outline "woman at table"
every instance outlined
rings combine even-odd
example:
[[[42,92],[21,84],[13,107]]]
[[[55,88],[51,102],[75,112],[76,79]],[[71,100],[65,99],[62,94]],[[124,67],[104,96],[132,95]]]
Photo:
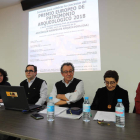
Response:
[[[8,76],[6,71],[0,68],[0,87],[2,85],[11,86],[9,82],[7,82],[8,80]],[[10,136],[2,134],[0,134],[0,140],[17,140],[17,138]],[[0,97],[0,103],[2,103],[3,102],[1,98],[1,95]]]
[[[119,78],[118,73],[115,71],[110,70],[108,71],[104,74],[104,79],[105,87],[101,88],[98,89],[92,103],[91,108],[92,110],[107,111],[115,112],[115,107],[117,103],[117,99],[122,99],[122,102],[125,108],[125,112],[129,112],[129,103],[128,92],[122,88],[121,87],[120,88],[118,84]]]
[[[0,85],[2,85],[11,86],[9,82],[6,81],[8,81],[8,77],[6,76],[8,76],[6,71],[0,68]],[[1,95],[0,98],[0,103],[3,102],[1,98]]]

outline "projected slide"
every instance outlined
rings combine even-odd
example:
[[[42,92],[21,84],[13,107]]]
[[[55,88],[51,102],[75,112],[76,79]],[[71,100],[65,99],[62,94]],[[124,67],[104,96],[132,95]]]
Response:
[[[99,27],[98,4],[98,0],[78,0],[61,4],[29,12],[29,31],[28,54],[28,64],[35,64],[38,68],[38,73],[60,72],[61,65],[65,62],[69,62],[73,63],[75,67],[75,71],[97,71],[101,70],[100,55],[100,48]]]

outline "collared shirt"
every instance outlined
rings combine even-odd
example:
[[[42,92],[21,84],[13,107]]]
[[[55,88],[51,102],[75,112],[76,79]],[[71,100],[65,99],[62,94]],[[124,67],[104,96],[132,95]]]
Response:
[[[83,81],[80,81],[77,85],[75,91],[71,93],[66,93],[65,96],[69,101],[67,101],[68,104],[72,103],[70,102],[74,103],[79,100],[83,97],[85,92],[84,89],[84,85]],[[51,93],[50,94],[51,97],[53,97],[53,100],[54,104],[60,101],[61,99],[56,98],[57,94],[57,90],[55,85],[54,85]],[[65,85],[67,88],[69,85],[73,80],[73,79],[67,84],[66,82],[65,84],[64,78],[62,81]]]
[[[62,81],[65,85],[67,88],[71,82],[72,84],[72,82],[74,78],[70,81],[69,81],[68,85],[64,80],[64,78]]]
[[[30,87],[36,78],[36,76],[34,79],[29,82],[27,78],[28,85],[29,89]]]
[[[43,82],[40,89],[40,96],[39,100],[34,104],[38,105],[42,105],[46,102],[44,101],[47,101],[47,85],[45,81],[43,81]],[[28,83],[28,78],[27,80],[29,89],[30,87],[34,81],[36,77],[34,79],[29,82]]]

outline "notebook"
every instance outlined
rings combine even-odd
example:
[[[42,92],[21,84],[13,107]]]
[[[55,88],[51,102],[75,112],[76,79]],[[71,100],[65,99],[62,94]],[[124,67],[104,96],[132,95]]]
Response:
[[[29,105],[27,99],[24,87],[20,86],[0,86],[0,94],[4,104],[5,108],[5,109],[20,110],[31,110],[39,108],[41,108],[41,106],[39,105]]]

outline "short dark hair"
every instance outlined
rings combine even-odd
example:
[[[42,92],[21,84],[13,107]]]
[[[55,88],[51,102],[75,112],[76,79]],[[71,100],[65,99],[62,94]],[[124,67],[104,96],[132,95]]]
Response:
[[[105,79],[106,78],[114,78],[117,83],[119,79],[119,76],[117,72],[113,70],[109,70],[105,72],[107,73],[104,74],[104,81]]]
[[[2,82],[4,83],[8,81],[8,76],[6,71],[0,68],[0,72],[3,76],[3,81]]]
[[[32,66],[34,67],[34,72],[37,72],[37,66],[29,64],[29,65],[26,66],[26,68],[27,70],[27,67]]]
[[[61,66],[61,70],[60,68],[61,73],[63,72],[63,68],[66,64],[66,66],[71,66],[73,69],[74,72],[74,67],[72,63],[68,62],[67,63],[63,63]]]

